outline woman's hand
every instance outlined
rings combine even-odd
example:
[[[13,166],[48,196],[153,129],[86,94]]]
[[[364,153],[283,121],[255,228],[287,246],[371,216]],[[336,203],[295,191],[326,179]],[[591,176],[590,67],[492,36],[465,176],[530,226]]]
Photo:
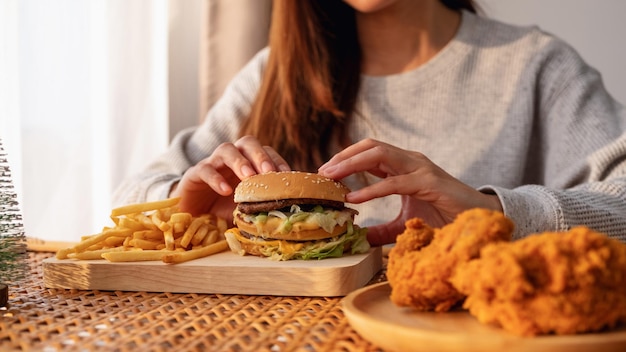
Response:
[[[497,196],[482,193],[452,177],[421,153],[404,150],[376,140],[366,139],[351,146],[336,155],[319,169],[319,173],[329,178],[340,179],[352,174],[364,171],[384,179],[381,181],[350,193],[346,197],[347,202],[360,203],[376,198],[396,194],[402,195],[402,207],[398,217],[389,223],[368,227],[368,240],[375,246],[394,242],[397,235],[403,232],[406,220],[415,217],[423,218],[430,226],[439,227],[449,223],[461,212],[468,209],[478,207],[496,210],[503,210]]]
[[[234,209],[233,193],[234,189],[241,179],[260,173],[275,171],[286,171],[290,170],[288,163],[272,148],[261,145],[255,137],[245,136],[233,143],[223,143],[208,157],[186,171],[179,183],[175,185],[170,193],[172,197],[176,196],[181,197],[180,206],[181,210],[197,215],[205,213],[210,213],[228,220],[232,222],[232,213]]]

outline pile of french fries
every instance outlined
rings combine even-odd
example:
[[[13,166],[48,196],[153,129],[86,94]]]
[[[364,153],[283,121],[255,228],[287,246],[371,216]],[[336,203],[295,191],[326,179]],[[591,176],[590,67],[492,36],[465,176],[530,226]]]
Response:
[[[111,213],[111,219],[115,225],[111,227],[105,227],[100,233],[82,237],[80,242],[72,247],[59,250],[56,255],[56,259],[69,259],[86,260],[105,259],[111,262],[123,262],[160,260],[169,264],[179,263],[207,256],[224,251],[228,248],[224,235],[227,228],[227,223],[225,219],[209,214],[194,217],[190,213],[180,212],[178,208],[179,198],[170,198],[165,200],[128,205],[113,209]]]

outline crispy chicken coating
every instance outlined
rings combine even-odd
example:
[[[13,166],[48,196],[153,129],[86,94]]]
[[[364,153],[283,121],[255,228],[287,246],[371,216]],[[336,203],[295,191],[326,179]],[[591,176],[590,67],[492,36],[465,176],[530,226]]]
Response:
[[[558,334],[570,334],[594,331],[614,327],[621,322],[626,322],[626,244],[584,227],[577,227],[568,232],[536,234],[514,242],[489,244],[481,250],[480,258],[459,266],[450,280],[455,288],[467,297],[463,306],[482,323],[494,323],[515,334],[525,336],[553,333]]]
[[[431,228],[418,218],[407,220],[405,231],[397,237],[397,242],[390,251],[387,272],[389,283],[392,289],[391,299],[396,305],[411,307],[423,311],[447,311],[466,297],[451,285],[449,279],[458,265],[478,257],[481,248],[490,242],[510,241],[514,223],[500,212],[483,209],[473,209],[461,213],[453,222],[439,229]]]

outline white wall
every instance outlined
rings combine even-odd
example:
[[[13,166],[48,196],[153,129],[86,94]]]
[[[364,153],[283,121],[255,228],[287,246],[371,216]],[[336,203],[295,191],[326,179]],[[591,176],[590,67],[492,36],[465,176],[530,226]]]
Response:
[[[608,91],[622,104],[626,104],[626,39],[626,19],[626,1],[622,0],[476,0],[487,16],[509,23],[524,25],[537,25],[541,28],[563,39],[573,46],[589,64],[601,72]]]

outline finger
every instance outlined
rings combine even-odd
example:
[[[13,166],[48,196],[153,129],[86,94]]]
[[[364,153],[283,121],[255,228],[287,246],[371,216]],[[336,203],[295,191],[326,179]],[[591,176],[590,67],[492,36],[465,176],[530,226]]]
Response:
[[[324,171],[327,169],[335,166],[347,159],[374,147],[378,145],[384,145],[385,143],[372,139],[364,139],[346,148],[340,152],[336,154],[327,162],[320,167],[318,171]]]
[[[209,187],[222,196],[229,196],[233,191],[233,189],[224,175],[216,170],[213,165],[207,162],[202,162],[189,169],[184,174],[179,187],[183,187],[188,191],[202,191]]]
[[[278,171],[289,171],[292,169],[291,168],[286,160],[272,148],[268,146],[264,146],[264,148],[266,152],[270,157],[271,158],[273,163]]]
[[[240,152],[249,162],[254,169],[256,173],[264,173],[273,171],[277,171],[277,167],[274,162],[271,156],[267,153],[266,148],[263,147],[257,139],[251,136],[244,136],[233,144],[238,148]]]
[[[210,157],[204,160],[217,171],[226,168],[230,169],[239,179],[242,179],[256,174],[255,169],[251,162],[234,143],[223,143],[218,146]]]
[[[382,178],[392,175],[406,174],[412,172],[418,168],[419,164],[423,163],[425,158],[421,157],[419,153],[407,151],[384,144],[379,144],[343,160],[335,165],[320,171],[323,175],[331,178],[340,179],[352,174],[365,171]]]
[[[370,185],[351,192],[346,195],[346,202],[358,204],[377,198],[388,196],[393,194],[397,194],[421,197],[420,191],[422,190],[421,180],[413,174],[406,174],[408,175],[390,176]]]
[[[373,148],[362,150],[353,155],[347,156],[342,156],[334,160],[330,161],[322,167],[318,169],[318,173],[326,177],[334,179],[341,179],[352,174],[363,171],[366,171],[378,177],[385,177],[386,173],[381,170],[379,166],[380,166],[382,154],[377,148],[379,147],[373,147]]]
[[[368,227],[367,238],[370,245],[375,246],[380,246],[388,244],[395,243],[398,235],[404,231],[404,225],[396,221],[389,222],[391,223],[369,226]]]

